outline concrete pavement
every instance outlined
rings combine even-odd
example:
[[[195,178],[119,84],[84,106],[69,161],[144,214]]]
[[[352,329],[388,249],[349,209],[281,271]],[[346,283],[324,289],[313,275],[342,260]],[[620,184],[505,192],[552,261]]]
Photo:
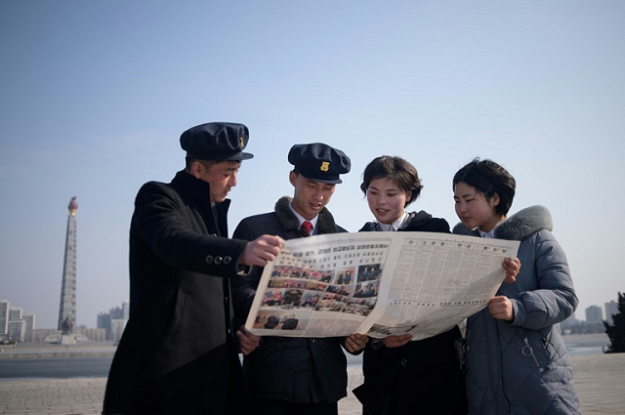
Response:
[[[0,381],[0,414],[23,415],[47,415],[68,414],[77,415],[100,414],[103,395],[106,382],[106,378],[79,378],[77,379],[40,379],[32,380]],[[584,415],[608,415],[625,414],[625,353],[592,355],[571,357],[574,369],[574,375]],[[339,415],[361,415],[361,405],[350,391],[362,383],[362,374],[360,368],[351,367],[349,371],[349,396],[339,402]]]

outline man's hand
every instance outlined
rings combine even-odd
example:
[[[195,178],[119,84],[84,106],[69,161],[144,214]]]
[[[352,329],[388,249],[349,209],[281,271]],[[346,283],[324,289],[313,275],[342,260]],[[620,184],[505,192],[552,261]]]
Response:
[[[369,340],[367,335],[361,334],[355,333],[357,334],[352,334],[345,338],[344,342],[344,346],[346,350],[352,354],[358,352],[364,348]]]
[[[245,329],[246,328],[242,325],[236,333],[239,341],[239,346],[242,353],[246,356],[253,352],[260,344],[261,337],[254,335]]]
[[[280,251],[284,244],[284,240],[281,237],[272,235],[262,235],[253,241],[249,242],[240,257],[238,262],[250,266],[257,266],[264,267],[269,261],[273,261]]]
[[[412,338],[411,334],[407,333],[402,335],[393,335],[385,337],[382,341],[386,347],[390,348],[394,348],[403,346],[409,343]]]
[[[506,276],[503,282],[510,283],[514,283],[519,272],[521,267],[521,261],[517,258],[505,258],[502,265],[506,272]]]
[[[505,296],[497,296],[490,299],[488,303],[488,308],[489,312],[495,319],[499,319],[507,321],[512,321],[514,316],[514,310],[511,301]]]

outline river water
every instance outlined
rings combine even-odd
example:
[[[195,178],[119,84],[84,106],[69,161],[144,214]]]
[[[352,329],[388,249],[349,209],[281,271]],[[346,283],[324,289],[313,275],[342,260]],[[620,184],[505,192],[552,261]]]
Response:
[[[113,356],[103,357],[85,357],[51,358],[11,359],[0,359],[0,381],[33,379],[40,378],[100,378],[107,377]],[[609,344],[609,340],[606,334],[594,334],[592,335],[570,335],[564,336],[565,342],[570,355],[590,355],[603,353],[603,348]],[[347,354],[349,365],[361,365],[362,357]]]

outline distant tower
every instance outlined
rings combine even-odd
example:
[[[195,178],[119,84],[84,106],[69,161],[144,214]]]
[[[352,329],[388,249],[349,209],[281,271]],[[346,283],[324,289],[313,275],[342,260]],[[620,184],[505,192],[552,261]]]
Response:
[[[8,325],[10,313],[11,306],[9,300],[0,300],[0,340],[1,340],[8,335]]]
[[[58,324],[58,330],[61,330],[63,334],[72,334],[76,321],[76,219],[75,215],[78,207],[75,195],[71,200],[68,207],[69,212],[66,237],[63,275]]]
[[[586,315],[586,322],[589,323],[600,323],[602,320],[602,309],[599,307],[595,305],[591,305],[585,309]]]
[[[613,323],[613,315],[615,315],[619,314],[618,304],[616,301],[612,300],[608,303],[605,303],[605,307],[606,319],[607,323],[612,325]]]

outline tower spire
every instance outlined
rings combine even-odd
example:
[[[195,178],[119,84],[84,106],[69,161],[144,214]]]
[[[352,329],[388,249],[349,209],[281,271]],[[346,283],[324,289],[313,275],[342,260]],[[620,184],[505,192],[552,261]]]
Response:
[[[75,216],[78,206],[76,200],[76,196],[73,196],[70,201],[68,208],[69,211],[71,216]]]

